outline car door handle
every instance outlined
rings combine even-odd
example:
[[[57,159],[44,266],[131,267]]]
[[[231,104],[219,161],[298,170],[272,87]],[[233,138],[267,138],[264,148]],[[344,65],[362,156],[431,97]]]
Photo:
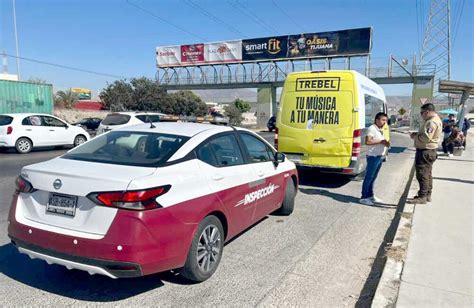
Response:
[[[258,171],[257,175],[260,177],[263,177],[264,176],[264,172],[262,171]]]
[[[26,129],[26,131],[32,131],[32,129]]]
[[[313,142],[326,142],[326,139],[322,138],[318,138],[313,140],[315,141]]]
[[[212,176],[212,180],[217,181],[219,181],[223,179],[224,177],[223,175],[217,174]]]
[[[49,131],[56,131],[54,129],[50,129]]]

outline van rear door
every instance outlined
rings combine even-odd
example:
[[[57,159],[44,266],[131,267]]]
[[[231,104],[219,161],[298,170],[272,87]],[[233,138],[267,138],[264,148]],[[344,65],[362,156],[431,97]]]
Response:
[[[319,167],[344,168],[350,166],[354,126],[356,121],[354,110],[355,106],[354,79],[352,73],[336,72],[322,72],[320,73],[309,73],[295,74],[294,78],[289,77],[285,85],[280,122],[279,142],[281,152],[303,153],[304,155],[301,160],[301,164]]]

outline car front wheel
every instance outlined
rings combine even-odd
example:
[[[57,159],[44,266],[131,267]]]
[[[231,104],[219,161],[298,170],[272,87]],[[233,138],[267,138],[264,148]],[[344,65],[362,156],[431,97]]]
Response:
[[[186,262],[181,272],[184,277],[192,281],[201,282],[206,280],[211,277],[216,270],[222,257],[224,242],[224,233],[222,225],[219,219],[215,216],[206,216],[200,224],[194,237],[189,250]]]
[[[32,150],[33,146],[33,145],[30,139],[22,137],[17,140],[15,144],[16,151],[21,154],[24,154],[28,153]]]

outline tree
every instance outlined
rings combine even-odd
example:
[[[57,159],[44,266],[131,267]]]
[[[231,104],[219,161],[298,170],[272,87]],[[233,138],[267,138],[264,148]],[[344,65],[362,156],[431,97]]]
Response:
[[[134,105],[129,107],[134,110],[147,111],[158,111],[168,113],[169,109],[169,96],[156,82],[151,79],[144,77],[139,78],[135,78],[131,79],[130,84],[133,89],[132,102],[130,102]]]
[[[177,92],[169,94],[170,99],[172,104],[173,114],[180,115],[185,115],[204,116],[207,112],[207,106],[202,100],[202,99],[191,91],[177,91]]]
[[[401,108],[400,109],[398,112],[402,117],[406,112],[406,111],[403,107]]]
[[[239,98],[236,98],[233,103],[235,107],[239,109],[241,113],[243,113],[247,112],[251,110],[251,105],[250,103],[243,100]]]
[[[63,105],[66,108],[72,108],[74,104],[74,103],[78,101],[78,95],[70,90],[62,91],[57,91],[55,97],[55,104],[59,105]]]
[[[124,111],[128,110],[133,104],[133,88],[130,83],[129,83],[124,80],[117,80],[111,84],[108,84],[106,88],[103,89],[99,95],[100,99],[103,101],[105,109],[109,109],[112,111]]]
[[[229,118],[229,124],[232,125],[240,125],[243,120],[242,114],[239,108],[238,108],[234,105],[232,104],[224,107],[225,113]]]

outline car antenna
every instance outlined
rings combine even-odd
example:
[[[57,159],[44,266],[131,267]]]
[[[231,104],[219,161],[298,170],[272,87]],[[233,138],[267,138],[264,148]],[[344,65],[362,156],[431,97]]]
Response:
[[[156,127],[153,123],[150,117],[148,117],[150,124],[150,128],[153,129],[151,128],[156,128]]]

